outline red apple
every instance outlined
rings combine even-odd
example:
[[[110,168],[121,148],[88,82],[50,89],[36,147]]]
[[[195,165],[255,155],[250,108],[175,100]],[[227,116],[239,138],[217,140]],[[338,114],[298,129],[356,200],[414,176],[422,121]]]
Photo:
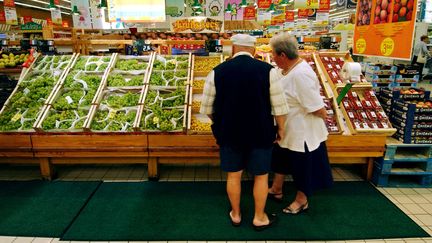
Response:
[[[401,17],[405,17],[405,16],[407,12],[407,8],[406,7],[402,7],[399,12],[399,16]]]
[[[379,24],[380,23],[380,19],[377,15],[374,20],[374,24]]]
[[[393,17],[392,22],[398,22],[398,15],[397,14],[393,14]]]
[[[409,21],[412,19],[412,11],[409,11],[406,16],[406,20]]]
[[[407,8],[410,10],[414,9],[413,8],[414,3],[413,0],[408,0],[407,4]]]
[[[375,12],[375,16],[378,16],[380,14],[381,8],[379,5],[377,6],[376,7]]]
[[[397,2],[394,6],[394,10],[393,13],[396,14],[398,13],[401,7],[402,6],[398,3]]]

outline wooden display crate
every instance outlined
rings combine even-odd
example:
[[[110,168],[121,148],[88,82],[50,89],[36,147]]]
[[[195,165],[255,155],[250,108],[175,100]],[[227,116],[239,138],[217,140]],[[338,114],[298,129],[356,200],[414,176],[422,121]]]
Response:
[[[154,85],[150,84],[151,77],[156,73],[161,72],[163,75],[163,72],[168,71],[174,71],[172,72],[182,71],[186,70],[187,72],[186,80],[184,83],[185,86],[189,84],[192,76],[191,69],[193,59],[192,58],[192,54],[190,53],[189,52],[187,64],[187,68],[183,69],[177,69],[177,65],[175,69],[169,70],[158,70],[154,69],[155,62],[157,61],[164,60],[164,58],[169,56],[163,56],[154,54],[153,57],[152,61],[150,65],[149,73],[145,83],[153,87],[163,88],[167,88],[176,87],[174,86],[162,86]],[[170,56],[168,57],[172,57],[174,56]]]
[[[197,56],[193,55],[192,66],[193,73],[194,77],[206,77],[211,70],[216,66],[224,61],[223,59],[223,55],[209,56]],[[205,62],[206,65],[204,66],[208,69],[204,70],[200,69],[199,71],[196,62]],[[213,62],[215,63],[210,63]]]
[[[317,64],[321,67],[322,72],[320,74],[324,80],[328,80],[329,85],[331,86],[334,91],[338,88],[346,86],[344,85],[346,84],[342,83],[335,84],[332,80],[328,72],[327,71],[328,69],[324,64],[321,59],[321,57],[335,58],[338,59],[342,58],[345,62],[354,62],[349,53],[350,52],[319,52],[316,56],[315,60]],[[353,87],[372,87],[371,83],[366,81],[362,74],[361,78],[361,82],[354,83]],[[339,65],[340,69],[343,67]],[[340,71],[338,70],[334,70],[338,72]]]
[[[386,124],[387,127],[381,128],[356,128],[356,127],[351,120],[347,110],[345,109],[344,105],[341,105],[340,108],[344,116],[344,118],[348,127],[352,135],[359,134],[363,134],[367,133],[374,134],[380,134],[384,135],[389,136],[393,135],[396,131],[396,129],[392,127],[392,126],[387,116],[385,125]],[[357,93],[359,99],[361,104],[364,104],[361,101],[365,100],[364,96],[364,92],[367,91],[372,91],[372,88],[368,87],[359,87],[355,88],[352,88],[351,91],[353,91]],[[380,111],[384,111],[382,107],[381,106],[381,110],[379,109],[371,109],[376,113]],[[354,108],[353,108],[354,111],[359,110]],[[379,121],[379,118],[377,118],[377,121]],[[379,102],[377,98],[377,102]]]

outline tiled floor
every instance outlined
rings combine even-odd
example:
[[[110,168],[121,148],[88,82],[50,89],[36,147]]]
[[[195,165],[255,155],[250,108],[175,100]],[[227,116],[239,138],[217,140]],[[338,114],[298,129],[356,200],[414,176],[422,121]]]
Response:
[[[427,232],[432,235],[432,188],[377,188]],[[116,181],[147,181],[147,167],[144,165],[112,166],[66,166],[58,167],[58,180],[71,180],[84,181],[93,180]],[[188,165],[178,166],[162,165],[160,169],[160,181],[224,181],[227,177],[217,166],[201,165],[192,166]],[[37,167],[0,165],[0,180],[22,180],[39,179],[39,168]],[[345,181],[362,180],[359,168],[351,166],[338,166],[333,168],[333,174],[335,181]],[[10,237],[0,236],[0,243],[67,243],[55,238]],[[428,238],[390,239],[384,239],[348,241],[332,241],[332,243],[345,242],[370,243],[432,243],[432,237]],[[286,241],[267,241],[266,243],[284,243]],[[171,241],[163,243],[173,243],[182,242],[186,243],[186,241]],[[252,179],[245,173],[244,180]],[[235,243],[247,243],[245,242],[232,242]],[[317,243],[320,241],[313,241]],[[72,243],[78,243],[74,241]],[[257,241],[255,243],[261,243]]]

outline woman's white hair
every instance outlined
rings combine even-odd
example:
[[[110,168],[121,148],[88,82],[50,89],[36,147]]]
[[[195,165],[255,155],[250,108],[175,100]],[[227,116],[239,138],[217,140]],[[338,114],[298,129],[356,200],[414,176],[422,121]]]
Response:
[[[294,59],[298,58],[298,43],[295,37],[291,35],[287,32],[282,32],[270,38],[270,44],[273,50],[279,55],[283,52],[287,57],[289,59]]]

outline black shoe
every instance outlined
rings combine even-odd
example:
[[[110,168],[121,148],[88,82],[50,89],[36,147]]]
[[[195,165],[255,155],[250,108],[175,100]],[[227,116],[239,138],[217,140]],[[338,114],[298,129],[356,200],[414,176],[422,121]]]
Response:
[[[253,224],[253,227],[255,231],[261,231],[271,227],[277,220],[277,218],[276,214],[270,214],[268,215],[269,223],[267,225],[263,225],[257,226]]]
[[[232,226],[237,227],[239,227],[241,225],[241,221],[239,222],[234,222],[232,219],[231,212],[233,211],[229,210],[229,216]]]
[[[267,197],[272,200],[279,203],[283,202],[283,193],[274,193],[268,192],[268,196]],[[281,195],[281,197],[275,197],[278,196]]]

